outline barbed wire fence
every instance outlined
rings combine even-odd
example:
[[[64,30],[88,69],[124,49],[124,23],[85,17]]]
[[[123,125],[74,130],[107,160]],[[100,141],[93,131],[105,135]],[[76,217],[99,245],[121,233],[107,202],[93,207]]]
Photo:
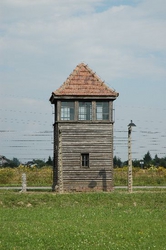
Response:
[[[38,112],[37,110],[32,111],[10,108],[0,109],[0,155],[5,156],[10,159],[14,157],[19,159],[20,163],[24,164],[34,159],[38,159],[46,162],[49,156],[53,157],[53,117],[54,111],[52,106],[47,104],[46,103],[47,108]],[[137,127],[133,131],[132,147],[133,151],[132,154],[134,159],[142,159],[147,152],[148,151],[154,155],[156,154],[160,157],[166,157],[166,143],[165,145],[166,132],[165,123],[163,119],[165,116],[166,109],[164,108],[152,110],[153,109],[143,106],[139,107],[133,106],[117,106],[115,107],[116,113],[114,128],[114,154],[123,161],[127,160],[127,145],[128,141],[127,134],[127,126],[132,118]],[[30,169],[25,169],[17,168],[17,178],[10,185],[21,185],[23,170],[25,171],[26,175],[27,186],[52,186],[52,168],[47,167],[43,168],[43,175],[40,174],[38,168]],[[12,175],[12,170],[11,173],[5,173],[6,177],[0,178],[0,184],[6,185],[4,180],[9,179],[10,175]],[[141,118],[136,113],[145,113],[147,114],[146,118]],[[128,117],[132,114],[131,109],[132,109],[136,112],[135,117]],[[124,111],[121,117],[117,115],[120,109]],[[153,119],[152,113],[155,114],[155,118]]]

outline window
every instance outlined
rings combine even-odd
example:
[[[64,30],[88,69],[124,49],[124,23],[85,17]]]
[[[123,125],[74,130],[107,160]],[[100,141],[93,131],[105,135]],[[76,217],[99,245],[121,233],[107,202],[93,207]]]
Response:
[[[79,120],[92,120],[92,104],[89,100],[89,102],[79,102]]]
[[[104,102],[98,101],[96,103],[96,119],[99,120],[109,120],[109,103],[108,101]]]
[[[88,153],[84,153],[82,154],[81,155],[81,166],[84,167],[89,167],[89,154]]]
[[[74,120],[75,106],[75,105],[74,101],[67,101],[69,102],[65,101],[62,101],[61,104],[61,120]]]

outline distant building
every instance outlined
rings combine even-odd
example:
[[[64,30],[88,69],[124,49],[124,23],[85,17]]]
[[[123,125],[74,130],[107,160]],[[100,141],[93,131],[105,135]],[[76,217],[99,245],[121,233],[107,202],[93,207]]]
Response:
[[[9,163],[8,159],[4,156],[0,155],[0,166],[2,166],[6,164],[7,163]]]
[[[60,192],[69,191],[84,191],[97,190],[110,191],[113,187],[113,123],[113,101],[117,98],[119,94],[107,86],[88,66],[81,62],[74,70],[60,88],[53,92],[50,98],[50,102],[54,105],[55,109],[54,136],[54,155],[53,178],[53,190],[56,190]]]

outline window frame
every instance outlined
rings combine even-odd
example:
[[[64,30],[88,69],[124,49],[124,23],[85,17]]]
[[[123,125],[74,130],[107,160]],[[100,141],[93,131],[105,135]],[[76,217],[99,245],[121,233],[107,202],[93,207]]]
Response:
[[[75,101],[61,101],[60,110],[60,120],[63,121],[74,121],[75,119]],[[67,105],[68,104],[70,105]]]
[[[110,114],[110,108],[109,101],[96,101],[96,121],[109,121],[110,117],[109,118]],[[101,111],[98,111],[98,109],[101,109]],[[104,118],[104,116],[107,116],[107,118]],[[108,105],[104,107],[105,104],[106,104]],[[101,104],[101,106],[98,105]]]
[[[56,121],[67,122],[72,122],[85,123],[96,122],[96,123],[105,122],[103,123],[111,122],[113,118],[112,115],[113,115],[112,110],[112,102],[109,101],[111,100],[97,99],[84,99],[80,98],[82,99],[62,99],[56,103],[55,108],[55,123]]]
[[[89,168],[90,166],[90,154],[88,153],[81,153],[81,158],[80,156],[81,160],[81,168]]]
[[[92,121],[92,101],[79,101],[78,104],[78,121]]]

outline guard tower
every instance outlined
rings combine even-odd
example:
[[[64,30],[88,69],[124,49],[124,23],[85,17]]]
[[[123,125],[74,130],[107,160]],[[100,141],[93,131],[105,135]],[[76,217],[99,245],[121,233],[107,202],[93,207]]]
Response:
[[[52,189],[61,193],[67,191],[89,191],[96,190],[111,191],[113,187],[113,113],[113,101],[117,98],[119,94],[105,84],[88,66],[81,62],[74,70],[60,88],[53,92],[50,98],[50,102],[54,105],[55,114],[54,129],[54,155],[53,178],[53,184]]]

